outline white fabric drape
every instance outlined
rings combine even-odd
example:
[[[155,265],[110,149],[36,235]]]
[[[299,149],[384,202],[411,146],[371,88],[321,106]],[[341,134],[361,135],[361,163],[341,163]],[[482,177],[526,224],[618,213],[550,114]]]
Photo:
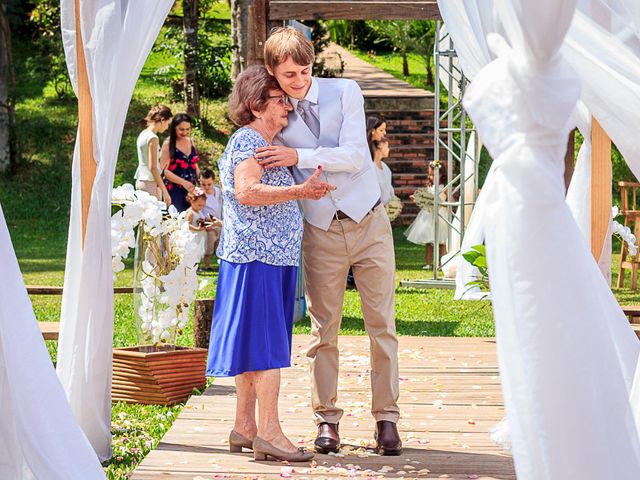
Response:
[[[91,200],[83,252],[82,248],[79,152],[77,145],[74,153],[71,210],[63,296],[57,370],[75,415],[101,460],[111,457],[110,413],[111,405],[111,371],[113,324],[113,282],[111,266],[110,224],[111,206],[110,199],[118,151],[127,110],[139,74],[173,1],[169,0],[81,0],[80,5],[81,28],[93,106],[94,152],[97,168]],[[74,0],[61,0],[61,22],[67,64],[75,89],[77,77]]]
[[[494,160],[493,173],[483,190],[484,214],[492,222],[484,222],[501,376],[518,478],[532,480],[570,478],[594,479],[611,478],[634,478],[640,471],[640,443],[629,399],[640,350],[639,343],[592,258],[566,204],[563,177],[563,164],[568,132],[573,127],[571,115],[580,93],[578,78],[558,52],[574,15],[575,1],[555,1],[500,0],[495,2],[508,42],[494,34],[489,42],[498,57],[476,75],[463,102]]]
[[[638,113],[640,109],[640,42],[637,26],[637,2],[633,0],[615,1],[597,0],[581,1],[563,47],[563,53],[582,80],[582,100],[617,146],[636,177],[640,179],[640,144],[637,137]],[[616,9],[623,14],[627,11],[626,16],[618,16]],[[608,30],[602,25],[606,23],[609,25]],[[607,23],[603,16],[608,18]]]
[[[74,418],[54,369],[36,320],[10,239],[3,213],[0,207],[0,254],[3,285],[0,291],[0,479],[19,480],[35,478],[41,480],[83,480],[104,479],[105,475],[93,450]]]
[[[578,102],[574,114],[574,119],[577,126],[584,139],[577,156],[577,158],[569,187],[567,191],[566,201],[579,229],[582,234],[588,248],[591,247],[591,180],[592,173],[591,152],[591,128],[592,118],[591,114],[582,102]]]

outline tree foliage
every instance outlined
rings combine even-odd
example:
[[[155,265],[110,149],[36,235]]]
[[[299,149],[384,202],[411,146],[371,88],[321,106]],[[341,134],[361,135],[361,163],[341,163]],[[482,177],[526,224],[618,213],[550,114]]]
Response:
[[[32,0],[33,8],[27,12],[29,30],[27,34],[31,39],[36,48],[37,56],[27,64],[28,68],[35,70],[50,81],[59,99],[73,95],[66,65],[61,35],[60,12],[60,0]]]
[[[414,39],[412,29],[412,22],[404,21],[372,21],[368,22],[376,37],[374,43],[383,43],[391,47],[393,51],[397,52],[401,56],[403,63],[403,76],[408,77],[409,75],[408,54],[412,52],[414,48]]]
[[[201,103],[202,114],[204,117],[208,104],[208,99],[221,97],[227,95],[231,88],[231,51],[230,26],[229,22],[208,21],[201,19],[197,40],[197,47],[194,65]],[[175,58],[175,62],[166,64],[155,71],[156,77],[160,81],[168,79],[176,99],[184,100],[184,84],[183,80],[184,58],[184,36],[181,25],[170,23],[163,28],[155,47],[157,51],[166,52],[168,57]]]

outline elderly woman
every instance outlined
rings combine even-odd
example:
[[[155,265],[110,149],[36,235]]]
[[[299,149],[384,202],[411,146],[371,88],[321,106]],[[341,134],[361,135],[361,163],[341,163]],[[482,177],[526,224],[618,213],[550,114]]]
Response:
[[[241,128],[232,135],[222,156],[218,161],[225,216],[220,244],[216,253],[221,260],[210,340],[207,376],[234,376],[237,389],[237,405],[234,429],[229,436],[230,452],[240,452],[244,448],[253,449],[255,459],[265,460],[270,457],[278,460],[307,461],[314,455],[295,447],[282,432],[277,409],[280,381],[280,368],[290,367],[291,345],[297,271],[302,234],[302,217],[296,199],[319,199],[335,187],[319,180],[320,168],[303,184],[295,185],[290,171],[284,167],[264,170],[253,157],[257,148],[270,145],[273,139],[288,123],[288,114],[292,108],[287,97],[263,66],[255,66],[247,69],[238,77],[229,101],[229,115]],[[255,417],[256,400],[258,404],[258,424]]]

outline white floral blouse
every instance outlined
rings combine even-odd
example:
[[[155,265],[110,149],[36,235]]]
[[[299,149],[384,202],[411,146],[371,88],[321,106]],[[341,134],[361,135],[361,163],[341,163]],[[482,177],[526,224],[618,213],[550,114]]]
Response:
[[[223,154],[218,161],[223,198],[224,219],[221,240],[216,253],[219,258],[232,263],[246,263],[257,261],[276,266],[298,266],[303,227],[301,210],[295,200],[272,205],[260,206],[247,206],[239,203],[234,192],[234,170],[242,161],[255,155],[255,151],[258,147],[270,145],[263,137],[250,127],[242,127],[232,135]],[[288,168],[278,167],[265,170],[261,179],[262,184],[276,186],[290,186],[295,183]]]

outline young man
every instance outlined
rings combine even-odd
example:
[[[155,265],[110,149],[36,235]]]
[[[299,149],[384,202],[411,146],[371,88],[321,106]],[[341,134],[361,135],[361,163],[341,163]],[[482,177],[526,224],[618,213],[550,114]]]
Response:
[[[206,232],[207,236],[204,259],[204,270],[211,270],[211,256],[215,253],[221,234],[221,225],[219,224],[222,219],[222,194],[219,188],[214,184],[215,178],[214,172],[209,169],[203,169],[200,173],[199,182],[206,195],[206,202],[202,212],[205,218],[211,217],[214,221],[214,225],[208,228]]]
[[[326,181],[338,188],[318,201],[303,201],[305,227],[303,239],[303,261],[313,339],[308,354],[311,366],[312,388],[312,405],[318,429],[315,447],[319,453],[336,452],[341,447],[337,425],[344,411],[336,406],[339,356],[337,334],[341,323],[346,274],[351,266],[360,292],[365,323],[371,342],[372,413],[376,421],[376,437],[379,454],[399,455],[403,448],[396,426],[399,416],[397,401],[399,393],[397,347],[394,306],[395,266],[393,242],[390,224],[380,200],[380,191],[367,144],[363,95],[353,80],[316,78],[311,75],[314,53],[312,44],[298,30],[288,27],[275,30],[265,44],[265,62],[268,70],[276,78],[293,105],[288,124],[278,139],[279,145],[264,147],[258,150],[256,157],[265,168],[293,166],[296,182],[302,182],[311,175],[318,165],[322,165]]]

